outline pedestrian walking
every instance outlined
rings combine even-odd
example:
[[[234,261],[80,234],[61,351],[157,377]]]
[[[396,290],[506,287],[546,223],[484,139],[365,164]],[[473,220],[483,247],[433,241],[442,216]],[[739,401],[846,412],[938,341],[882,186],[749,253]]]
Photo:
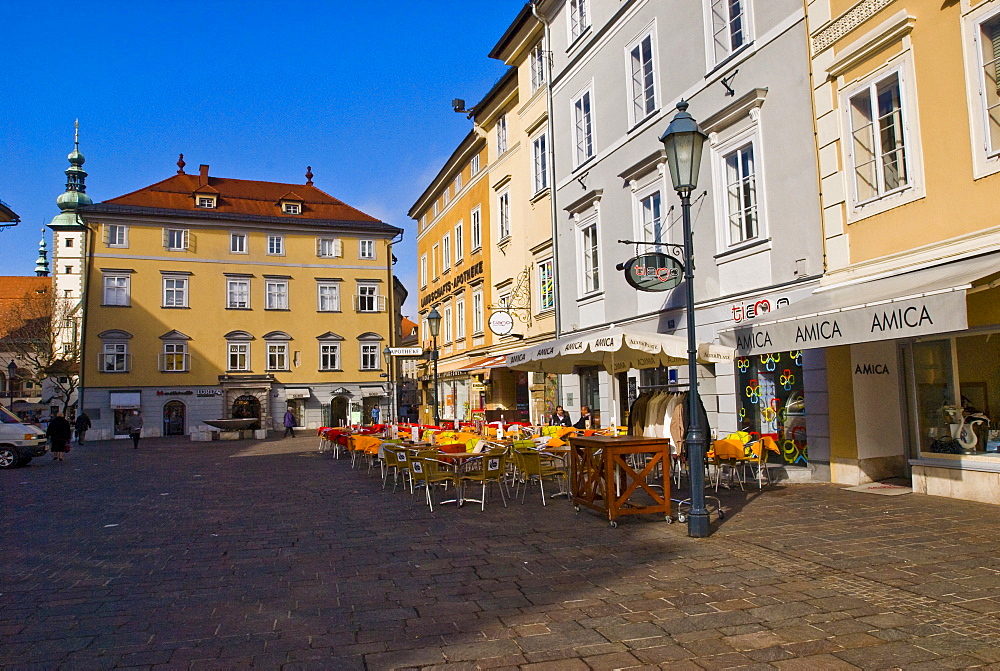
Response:
[[[55,417],[50,420],[46,429],[46,434],[49,439],[54,460],[59,461],[63,461],[63,455],[68,450],[67,445],[72,436],[72,429],[69,423],[65,418],[62,413],[57,413]]]
[[[284,437],[290,436],[294,438],[295,436],[294,431],[294,427],[296,424],[296,420],[291,407],[288,407],[284,416],[283,423],[285,430]]]
[[[141,433],[143,426],[143,419],[139,410],[135,410],[126,420],[126,425],[128,429],[129,435],[133,442],[134,449],[138,449]]]
[[[84,411],[75,419],[75,426],[76,440],[79,445],[83,445],[85,441],[86,432],[91,428],[92,423],[88,415]]]

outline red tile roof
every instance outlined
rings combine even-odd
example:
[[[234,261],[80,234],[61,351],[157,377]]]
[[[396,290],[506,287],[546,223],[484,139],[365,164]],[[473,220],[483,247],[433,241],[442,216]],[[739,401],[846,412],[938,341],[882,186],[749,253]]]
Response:
[[[102,204],[189,211],[206,211],[195,206],[194,192],[215,191],[219,194],[214,212],[226,214],[325,220],[368,222],[380,222],[375,218],[348,205],[311,185],[278,183],[215,177],[208,177],[208,186],[213,189],[200,188],[200,175],[177,174],[162,181],[130,193],[104,201],[92,209],[100,211]],[[302,213],[297,215],[285,215],[279,206],[279,200],[292,194],[303,201]]]
[[[0,337],[23,327],[23,316],[28,315],[34,315],[38,310],[26,310],[21,306],[26,298],[43,298],[52,288],[52,277],[20,276],[0,276]]]

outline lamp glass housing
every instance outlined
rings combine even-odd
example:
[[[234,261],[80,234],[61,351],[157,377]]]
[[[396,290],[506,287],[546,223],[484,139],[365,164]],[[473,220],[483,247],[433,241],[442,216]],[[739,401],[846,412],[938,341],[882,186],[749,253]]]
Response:
[[[677,106],[678,111],[660,139],[664,144],[668,166],[675,191],[689,193],[697,188],[698,176],[700,168],[703,146],[707,136],[687,111],[688,104],[682,100]]]
[[[440,328],[442,317],[440,313],[434,307],[427,316],[428,327],[433,338],[437,338],[440,332]]]

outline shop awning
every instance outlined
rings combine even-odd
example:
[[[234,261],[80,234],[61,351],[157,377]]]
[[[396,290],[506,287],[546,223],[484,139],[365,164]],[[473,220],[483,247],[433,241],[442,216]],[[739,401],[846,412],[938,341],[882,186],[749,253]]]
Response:
[[[457,370],[466,371],[475,371],[496,368],[505,366],[507,355],[503,354],[479,359],[464,366]]]
[[[571,373],[576,366],[601,366],[610,373],[617,373],[629,370],[681,365],[687,362],[687,343],[686,338],[665,334],[631,331],[620,328],[613,328],[580,336],[566,337],[507,354],[505,365],[510,369],[561,374]],[[698,360],[703,363],[714,363],[733,359],[732,349],[702,342],[699,346]]]
[[[1000,271],[1000,253],[991,253],[909,272],[819,288],[811,295],[797,302],[719,333],[724,344],[735,348],[737,355],[742,356],[789,350],[800,350],[959,331],[967,328],[966,292],[975,281]]]
[[[306,388],[285,388],[285,395],[286,399],[298,399],[309,398],[311,394],[310,389]]]

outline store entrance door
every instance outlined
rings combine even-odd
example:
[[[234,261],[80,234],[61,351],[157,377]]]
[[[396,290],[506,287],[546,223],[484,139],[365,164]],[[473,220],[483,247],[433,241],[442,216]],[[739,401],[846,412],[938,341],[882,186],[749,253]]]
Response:
[[[341,396],[337,396],[331,400],[331,426],[345,426],[348,422],[348,398]]]
[[[186,407],[183,402],[177,400],[173,400],[166,403],[163,408],[163,436],[171,436],[184,435]]]

